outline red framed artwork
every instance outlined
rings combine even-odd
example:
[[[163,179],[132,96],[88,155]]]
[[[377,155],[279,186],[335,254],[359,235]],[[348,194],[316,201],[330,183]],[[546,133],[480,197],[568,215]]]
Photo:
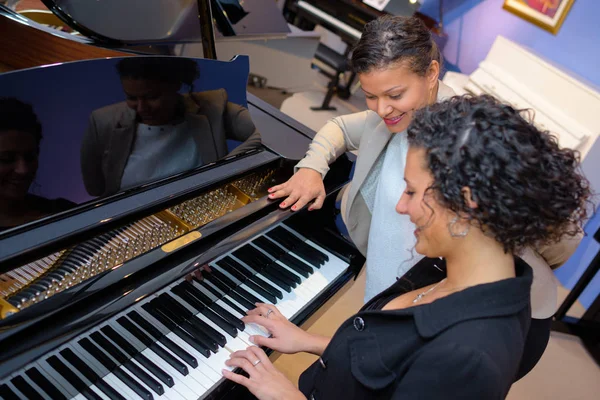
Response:
[[[554,34],[558,32],[571,7],[575,0],[505,0],[503,6],[504,9]]]

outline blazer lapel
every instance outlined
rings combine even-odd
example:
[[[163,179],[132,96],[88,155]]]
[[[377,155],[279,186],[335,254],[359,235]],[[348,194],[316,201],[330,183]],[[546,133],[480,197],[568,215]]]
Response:
[[[185,119],[189,130],[193,136],[203,164],[205,164],[217,161],[221,156],[218,152],[217,146],[214,139],[209,119],[203,115],[186,113]]]
[[[121,116],[114,129],[110,137],[103,159],[104,163],[103,167],[105,174],[105,193],[115,193],[119,190],[122,177],[128,158],[132,150],[136,132],[135,113],[133,110],[127,109]]]
[[[351,212],[352,207],[355,203],[354,201],[373,166],[391,138],[392,134],[382,120],[373,130],[366,140],[361,141],[359,149],[359,157],[358,157],[354,175],[348,196],[347,203],[351,205],[347,210],[347,220],[352,229],[356,224],[358,218],[352,218],[353,214],[356,217],[356,213]]]

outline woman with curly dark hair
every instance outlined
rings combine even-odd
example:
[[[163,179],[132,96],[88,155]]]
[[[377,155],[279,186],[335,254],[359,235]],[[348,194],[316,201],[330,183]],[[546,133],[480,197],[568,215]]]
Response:
[[[227,364],[242,368],[249,374],[248,378],[224,370],[226,377],[247,387],[260,399],[416,399],[501,399],[506,396],[513,382],[526,372],[540,355],[528,351],[540,340],[545,343],[549,332],[532,327],[530,290],[533,279],[533,269],[517,255],[525,248],[553,243],[565,236],[578,235],[590,194],[587,180],[580,174],[577,154],[559,147],[555,138],[533,126],[516,110],[488,96],[454,98],[419,111],[408,130],[409,147],[404,175],[406,189],[397,204],[396,211],[409,217],[415,228],[416,252],[426,256],[401,279],[366,304],[359,313],[344,322],[332,338],[311,335],[287,321],[273,305],[260,304],[244,318],[244,322],[260,324],[270,331],[271,337],[252,337],[253,342],[285,353],[310,352],[321,357],[300,376],[299,391],[275,369],[263,351],[257,347],[234,353]]]

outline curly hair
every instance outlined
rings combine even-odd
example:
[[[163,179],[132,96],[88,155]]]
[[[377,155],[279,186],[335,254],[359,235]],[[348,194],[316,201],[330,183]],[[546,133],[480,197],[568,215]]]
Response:
[[[418,111],[408,129],[408,140],[411,147],[425,148],[428,167],[435,180],[430,188],[441,205],[469,219],[474,224],[501,243],[506,251],[518,251],[526,247],[556,242],[564,235],[573,236],[580,232],[580,227],[586,216],[590,194],[589,183],[580,172],[578,152],[568,149],[560,148],[556,138],[547,132],[540,131],[522,115],[522,111],[502,103],[488,95],[473,97],[468,95],[453,98]],[[474,209],[467,205],[462,190],[465,186],[471,189],[472,200],[478,205]]]
[[[436,61],[442,66],[442,56],[429,31],[421,19],[414,17],[393,16],[385,15],[366,24],[360,40],[352,51],[351,64],[354,72],[361,74],[374,70],[383,69],[401,62],[407,63],[412,72],[424,77],[432,61]]]
[[[191,87],[196,79],[199,77],[199,69],[197,64],[194,60],[180,57],[146,56],[133,56],[124,58],[117,63],[116,68],[120,78],[152,80],[161,82],[185,84]]]
[[[42,137],[42,127],[40,122],[31,105],[23,102],[15,98],[7,97],[0,97],[0,132],[12,130],[29,133],[34,136],[35,139],[39,147]]]

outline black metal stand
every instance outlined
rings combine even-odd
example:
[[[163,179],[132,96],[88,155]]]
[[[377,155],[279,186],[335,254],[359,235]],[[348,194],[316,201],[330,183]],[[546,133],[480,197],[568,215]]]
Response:
[[[553,319],[552,330],[573,335],[578,336],[588,351],[600,366],[600,294],[581,319],[576,319],[565,315],[584,291],[592,280],[600,270],[600,251],[594,258],[557,311]],[[600,228],[594,235],[594,239],[600,243]]]
[[[210,0],[197,0],[198,6],[198,15],[202,38],[203,54],[204,58],[217,60],[212,14]]]

